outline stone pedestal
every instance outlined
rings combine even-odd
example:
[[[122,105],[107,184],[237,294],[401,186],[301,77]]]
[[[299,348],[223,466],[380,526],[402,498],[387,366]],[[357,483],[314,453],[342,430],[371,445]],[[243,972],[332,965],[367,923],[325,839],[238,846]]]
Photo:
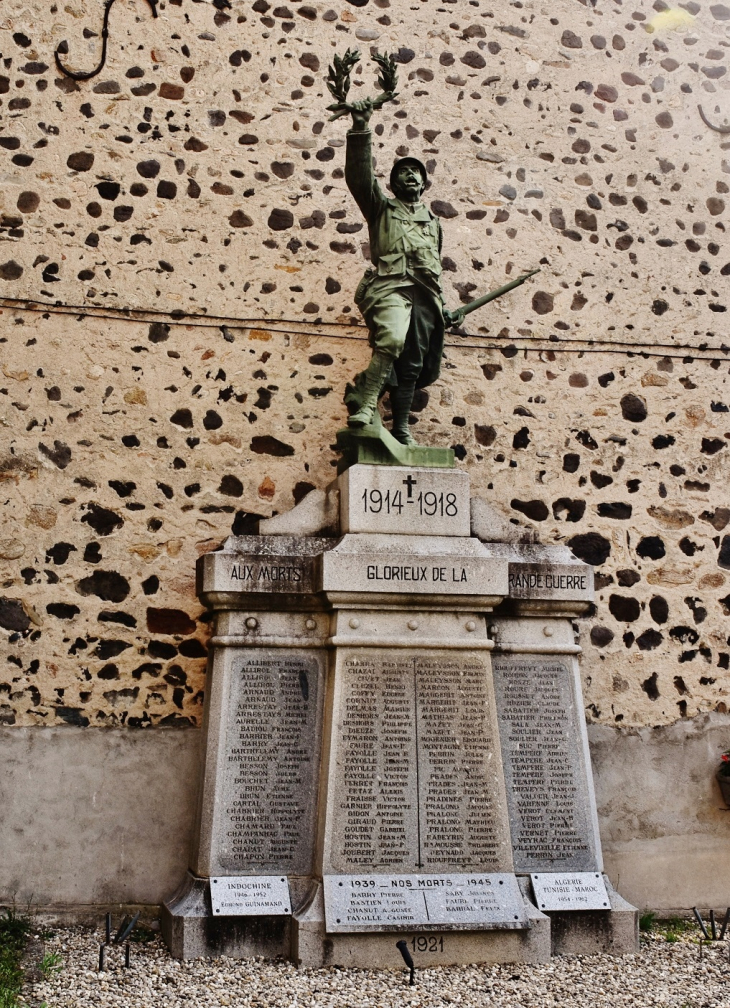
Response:
[[[552,955],[584,955],[599,954],[622,955],[636,953],[639,949],[638,911],[614,890],[608,877],[603,875],[610,903],[610,910],[570,911],[547,911],[546,915],[550,921]]]
[[[262,956],[268,958],[289,958],[292,940],[292,917],[288,915],[264,916],[236,916],[214,917],[211,907],[209,878],[199,878],[188,872],[178,892],[162,907],[161,916],[162,936],[173,955],[180,959],[225,956],[239,958]]]
[[[593,571],[562,546],[518,543],[489,543],[490,550],[509,561],[509,595],[496,609],[489,628],[495,644],[493,656],[496,693],[515,868],[518,873],[562,873],[569,879],[577,873],[602,873],[603,863],[584,712],[578,658],[581,652],[576,618],[588,611],[593,595]],[[638,910],[622,899],[604,875],[610,909],[544,911],[551,921],[552,954],[628,954],[638,951]]]
[[[592,572],[563,548],[516,542],[515,530],[481,502],[470,502],[468,476],[456,470],[355,464],[325,491],[315,491],[290,513],[260,523],[260,535],[230,538],[222,551],[201,557],[198,574],[199,597],[215,614],[205,715],[206,750],[196,845],[187,881],[163,911],[163,933],[174,955],[289,956],[302,965],[400,966],[396,941],[405,938],[418,965],[545,960],[552,952],[634,950],[631,910],[613,893],[610,911],[542,913],[532,899],[529,872],[601,870],[600,849],[571,619],[588,606],[592,593]],[[210,880],[249,891],[288,883],[288,896],[269,914],[238,907],[243,916],[218,916],[210,901]]]

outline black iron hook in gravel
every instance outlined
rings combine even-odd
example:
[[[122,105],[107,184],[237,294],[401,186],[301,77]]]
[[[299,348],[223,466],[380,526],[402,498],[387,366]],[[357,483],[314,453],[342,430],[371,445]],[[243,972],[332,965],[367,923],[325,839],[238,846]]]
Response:
[[[125,915],[114,937],[111,936],[112,918],[111,912],[106,914],[105,925],[106,930],[105,941],[99,945],[99,963],[98,968],[99,972],[106,970],[106,949],[112,945],[120,945],[130,936],[140,917],[140,911],[132,917]],[[131,963],[131,957],[130,942],[126,941],[124,967],[129,968]]]
[[[403,959],[410,972],[409,975],[409,986],[415,986],[415,965],[407,944],[406,940],[402,939],[396,942],[396,946],[400,952]]]
[[[726,934],[730,920],[730,907],[727,908],[722,924],[719,937],[717,931],[717,922],[715,916],[714,909],[709,909],[709,931],[697,907],[693,907],[693,913],[702,933],[702,936],[699,940],[699,959],[703,958],[704,945],[721,942],[725,941]],[[727,951],[730,960],[730,946]]]
[[[53,52],[56,65],[60,72],[77,81],[90,79],[97,75],[103,68],[106,62],[108,38],[109,33],[108,26],[111,7],[116,0],[105,0],[102,29],[101,35],[102,41],[102,49],[100,63],[90,71],[74,71],[65,66],[60,60],[61,45]],[[157,6],[158,0],[147,0],[154,18],[158,17]]]

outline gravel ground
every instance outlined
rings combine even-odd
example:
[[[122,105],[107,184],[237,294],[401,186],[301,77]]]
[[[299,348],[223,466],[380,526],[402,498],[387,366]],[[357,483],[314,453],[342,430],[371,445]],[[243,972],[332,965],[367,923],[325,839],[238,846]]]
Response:
[[[298,970],[289,964],[257,960],[201,959],[181,963],[171,958],[159,939],[133,946],[132,967],[121,969],[122,952],[115,948],[109,955],[110,970],[101,974],[96,970],[100,932],[77,929],[60,929],[46,943],[46,952],[60,952],[63,962],[62,971],[26,991],[28,1003],[53,1008],[196,1008],[206,1006],[233,1006],[239,1008],[289,1008],[293,1006],[335,1006],[341,1008],[440,1008],[459,1004],[468,1008],[605,1008],[663,1005],[672,1008],[730,1008],[730,967],[726,949],[712,948],[700,963],[697,943],[686,939],[671,943],[654,934],[643,940],[639,955],[616,958],[601,956],[557,958],[543,965],[445,967],[419,971],[415,988],[407,985],[407,972],[346,969]]]

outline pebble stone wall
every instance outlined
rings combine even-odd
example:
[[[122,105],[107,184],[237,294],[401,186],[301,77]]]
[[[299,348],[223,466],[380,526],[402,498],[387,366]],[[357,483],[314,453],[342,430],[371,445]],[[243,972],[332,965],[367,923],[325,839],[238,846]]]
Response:
[[[328,124],[323,74],[335,50],[376,47],[398,54],[402,101],[374,118],[379,170],[407,152],[424,159],[434,179],[426,199],[445,224],[445,291],[454,306],[537,264],[539,277],[467,323],[468,335],[450,337],[441,379],[414,404],[414,433],[425,444],[452,445],[479,495],[547,542],[566,542],[597,570],[597,606],[583,627],[585,695],[589,720],[623,726],[666,724],[710,710],[729,710],[730,521],[726,457],[730,451],[726,209],[730,173],[727,64],[730,8],[718,4],[608,3],[365,0],[280,6],[261,0],[159,3],[157,19],[142,0],[112,5],[107,63],[97,76],[77,83],[56,68],[53,50],[73,69],[91,69],[100,56],[101,6],[77,0],[51,6],[5,1],[0,17],[0,506],[0,722],[9,725],[151,726],[201,723],[207,629],[194,593],[194,560],[235,532],[251,531],[257,516],[283,511],[334,476],[334,434],[343,423],[342,386],[369,354],[351,297],[367,256],[366,231],[343,182],[345,121]],[[373,93],[372,63],[365,61],[352,86],[357,95]]]

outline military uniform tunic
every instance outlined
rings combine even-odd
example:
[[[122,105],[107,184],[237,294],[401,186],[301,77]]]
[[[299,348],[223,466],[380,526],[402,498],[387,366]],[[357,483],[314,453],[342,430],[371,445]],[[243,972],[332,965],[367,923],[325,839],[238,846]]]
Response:
[[[385,195],[374,175],[372,159],[371,132],[350,130],[347,135],[345,180],[368,224],[372,267],[366,272],[359,286],[355,299],[368,326],[370,342],[374,350],[379,350],[393,358],[393,373],[388,384],[415,383],[417,387],[426,387],[438,378],[444,342],[444,328],[440,254],[442,239],[441,223],[423,203],[411,204]]]

